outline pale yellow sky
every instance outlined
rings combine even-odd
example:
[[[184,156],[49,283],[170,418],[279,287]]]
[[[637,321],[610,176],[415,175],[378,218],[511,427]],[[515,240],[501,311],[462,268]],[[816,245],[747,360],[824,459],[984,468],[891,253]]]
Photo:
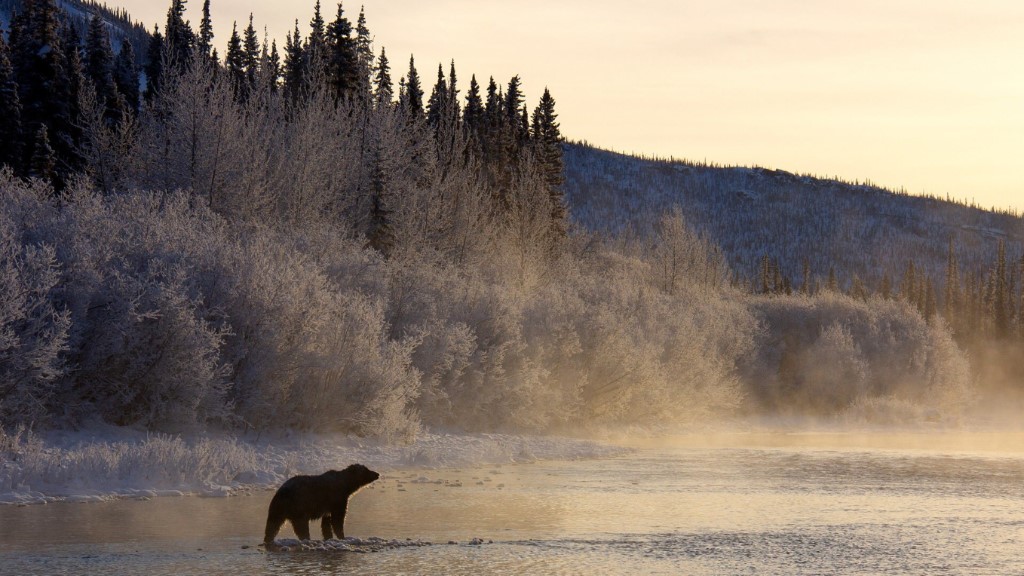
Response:
[[[564,135],[617,150],[731,164],[750,164],[855,180],[868,180],[890,187],[975,201],[982,206],[1024,210],[1024,3],[1019,0],[636,0],[628,3],[605,0],[441,0],[365,0],[366,15],[377,48],[386,47],[396,80],[406,72],[410,52],[426,85],[433,84],[438,63],[455,60],[463,95],[474,72],[484,86],[489,75],[504,83],[514,74],[521,74],[531,109],[546,85],[555,97]],[[249,12],[280,44],[297,17],[305,35],[314,1],[211,0],[218,50],[223,53],[232,21],[246,22]],[[168,1],[124,0],[130,14],[149,25],[165,22]],[[188,0],[189,19],[197,26],[202,1]],[[338,4],[323,0],[324,18],[332,21]],[[354,22],[361,3],[345,1],[345,12]]]

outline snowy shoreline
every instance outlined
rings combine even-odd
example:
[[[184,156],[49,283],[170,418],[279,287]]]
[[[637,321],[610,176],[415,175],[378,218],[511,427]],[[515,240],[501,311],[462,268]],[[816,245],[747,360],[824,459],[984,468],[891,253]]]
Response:
[[[92,430],[6,437],[0,445],[0,505],[19,505],[175,496],[225,497],[274,488],[289,477],[298,474],[313,474],[359,462],[384,473],[413,469],[439,469],[533,462],[540,460],[570,460],[609,457],[624,454],[628,449],[587,440],[561,437],[424,432],[413,443],[397,445],[346,435],[287,433],[260,437],[204,434],[173,436],[105,427]]]

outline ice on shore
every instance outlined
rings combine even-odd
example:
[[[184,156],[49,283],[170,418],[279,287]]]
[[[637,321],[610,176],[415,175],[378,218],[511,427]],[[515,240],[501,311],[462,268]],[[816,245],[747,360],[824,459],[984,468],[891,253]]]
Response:
[[[384,473],[411,470],[410,482],[420,483],[435,482],[424,471],[465,467],[486,467],[493,472],[496,466],[540,460],[568,460],[605,457],[623,452],[620,448],[580,439],[494,434],[472,434],[423,433],[415,442],[405,445],[390,445],[356,437],[292,433],[255,437],[220,435],[168,436],[108,427],[91,430],[34,435],[0,453],[0,504],[38,504],[57,501],[86,502],[118,498],[147,498],[190,495],[225,497],[244,492],[276,488],[284,480],[296,474],[315,474],[359,462]]]

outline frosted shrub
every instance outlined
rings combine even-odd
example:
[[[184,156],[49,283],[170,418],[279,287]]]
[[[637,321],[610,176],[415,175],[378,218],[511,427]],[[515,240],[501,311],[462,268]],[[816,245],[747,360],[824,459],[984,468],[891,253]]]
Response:
[[[219,356],[226,328],[220,315],[208,308],[203,295],[213,246],[219,244],[219,233],[209,214],[195,211],[184,196],[140,194],[103,199],[80,190],[66,207],[68,226],[62,243],[68,250],[72,307],[76,314],[75,342],[78,362],[75,387],[81,400],[102,418],[117,424],[135,424],[158,429],[197,425],[227,417],[225,368]]]
[[[813,407],[826,410],[835,410],[846,406],[866,394],[868,383],[868,367],[862,356],[859,346],[855,343],[848,327],[836,322],[824,328],[815,342],[799,354],[798,369],[799,377],[806,395],[806,402]]]
[[[864,407],[869,398],[919,402],[935,409],[954,412],[963,408],[968,396],[969,371],[966,359],[941,321],[928,324],[913,307],[902,301],[873,298],[866,302],[830,292],[810,298],[804,296],[752,297],[751,301],[767,328],[757,339],[757,353],[742,364],[744,379],[760,407],[773,407],[783,411],[797,411],[807,407],[818,413],[836,414],[855,402]]]
[[[99,412],[107,421],[118,424],[137,424],[156,429],[170,426],[196,424],[226,417],[226,370],[220,361],[219,352],[224,335],[202,319],[201,304],[189,297],[185,283],[185,271],[180,266],[166,267],[154,261],[151,267],[137,276],[116,275],[103,287],[111,305],[97,310],[88,320],[92,328],[86,335],[89,341],[79,366],[78,384],[89,389]]]
[[[259,428],[290,426],[322,430],[326,429],[387,436],[407,436],[415,431],[416,423],[408,408],[417,393],[418,376],[410,366],[408,345],[389,340],[382,307],[376,300],[343,290],[328,279],[320,265],[296,251],[287,238],[265,231],[255,232],[234,247],[228,263],[232,285],[223,304],[234,332],[228,340],[228,360],[233,369],[235,396],[241,414],[248,423]]]
[[[30,190],[17,188],[4,175],[0,175],[0,192],[7,200],[0,208],[0,424],[43,423],[49,419],[59,384],[65,372],[64,354],[67,348],[71,315],[59,302],[61,271],[53,246],[31,241],[32,232],[20,224],[30,225],[31,220],[49,211],[49,207]]]

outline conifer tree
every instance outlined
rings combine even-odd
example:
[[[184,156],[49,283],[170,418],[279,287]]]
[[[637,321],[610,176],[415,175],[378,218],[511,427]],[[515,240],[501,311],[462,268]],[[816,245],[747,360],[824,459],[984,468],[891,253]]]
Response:
[[[878,294],[884,299],[890,299],[892,295],[892,281],[888,272],[885,272],[880,282],[878,290]]]
[[[510,79],[506,89],[505,96],[504,109],[507,116],[505,123],[510,129],[510,136],[512,141],[508,143],[511,146],[510,153],[511,158],[515,156],[515,147],[524,141],[524,137],[522,133],[522,125],[520,117],[520,111],[524,104],[524,96],[522,92],[520,76],[516,75]]]
[[[479,85],[474,74],[471,78],[470,87],[466,99],[466,103],[463,114],[463,124],[467,133],[479,138],[483,129],[484,121],[484,112]]]
[[[372,44],[372,37],[366,21],[364,8],[361,7],[359,16],[357,20],[355,45],[358,63],[360,90],[361,93],[369,94],[369,90],[374,76],[374,56]]]
[[[521,89],[521,78],[517,75],[511,78],[507,86],[505,94],[505,109],[508,115],[509,124],[515,123],[520,109],[523,104],[524,98]]]
[[[164,38],[160,31],[159,25],[155,25],[153,33],[150,38],[146,56],[146,64],[144,68],[146,76],[146,85],[145,96],[147,100],[151,100],[159,92],[163,74],[163,70]]]
[[[393,98],[393,93],[392,82],[390,74],[390,66],[386,54],[385,48],[382,47],[380,56],[378,60],[377,69],[374,84],[374,95],[377,108],[380,109],[391,105]]]
[[[802,264],[802,285],[801,283],[800,293],[807,296],[811,295],[811,270],[809,260],[805,257]]]
[[[356,41],[351,37],[352,27],[349,21],[344,15],[342,3],[339,2],[335,20],[327,27],[326,38],[326,44],[328,55],[326,60],[327,70],[327,79],[336,100],[352,96],[359,86],[360,78],[359,59],[356,47]]]
[[[256,89],[258,78],[260,73],[259,66],[261,58],[261,47],[254,26],[252,13],[250,13],[248,25],[244,32],[242,46],[244,56],[245,72],[247,87],[247,91],[250,93]]]
[[[33,149],[29,164],[28,176],[39,179],[52,184],[55,178],[56,160],[55,152],[50,144],[46,127],[42,124],[38,129],[35,136],[33,144]]]
[[[117,123],[124,115],[125,101],[121,96],[114,79],[114,57],[106,24],[98,15],[94,15],[90,19],[86,42],[86,59],[85,70],[86,76],[91,83],[99,102],[105,109],[104,115],[108,122]]]
[[[959,318],[959,307],[960,293],[958,264],[954,248],[954,243],[951,237],[948,245],[947,264],[943,308],[943,315],[949,325],[955,328]]]
[[[23,159],[22,161],[23,139],[21,121],[22,111],[18,91],[18,86],[14,77],[14,71],[10,61],[10,50],[2,34],[0,34],[0,166],[8,165],[18,173],[22,172]]]
[[[237,22],[235,22],[229,40],[225,57],[225,67],[233,89],[237,98],[244,100],[248,93],[248,83],[246,69],[246,57],[241,38],[238,33],[237,28]]]
[[[937,306],[935,292],[931,279],[926,279],[925,283],[926,287],[925,290],[923,314],[925,318],[929,323],[932,322],[937,312]]]
[[[299,100],[304,91],[305,77],[305,65],[306,59],[297,21],[296,19],[293,32],[289,33],[286,38],[284,62],[284,88],[285,94],[289,101],[294,104]]]
[[[909,261],[900,286],[900,297],[912,304],[917,305],[917,292],[918,290],[916,269],[913,261]]]
[[[190,63],[195,43],[195,35],[189,25],[184,18],[186,0],[173,0],[168,12],[164,36],[166,55],[170,66],[177,71],[183,70]]]
[[[276,45],[276,40],[271,40],[269,53],[266,48],[266,42],[264,42],[264,51],[265,57],[262,58],[261,69],[266,83],[271,92],[277,92],[280,80],[283,72],[281,58]]]
[[[423,91],[421,87],[419,77],[414,64],[414,57],[410,56],[409,70],[405,86],[407,112],[411,118],[420,118],[423,114]]]
[[[85,73],[79,41],[80,35],[73,25],[67,24],[62,29],[62,40],[60,45],[63,55],[64,70],[62,76],[67,82],[66,105],[61,107],[63,113],[54,116],[49,123],[48,135],[53,134],[51,141],[54,147],[56,162],[54,184],[57,189],[62,189],[67,180],[84,166],[84,159],[81,155],[82,133],[81,112],[82,97],[86,88]],[[118,120],[123,114],[123,105],[119,100],[115,89],[114,95],[115,101],[111,107],[115,110],[114,115]]]
[[[548,187],[553,190],[560,188],[564,182],[563,165],[562,138],[555,108],[555,101],[546,87],[533,116],[532,137],[534,149],[539,163],[541,172]]]
[[[124,37],[118,54],[115,59],[113,76],[117,90],[121,95],[128,111],[134,114],[138,112],[140,97],[139,74],[135,59],[134,49],[130,40]]]
[[[447,100],[450,105],[452,114],[458,119],[461,113],[461,109],[458,100],[459,90],[457,84],[457,77],[454,59],[450,63],[450,67],[448,81],[448,91]]]
[[[373,168],[371,180],[371,206],[367,236],[367,247],[377,250],[386,258],[390,257],[395,243],[395,234],[391,223],[392,217],[392,211],[387,208],[385,198],[387,191],[387,176],[383,164],[383,156],[380,144],[378,142],[373,157]]]
[[[306,43],[303,54],[305,59],[304,64],[304,73],[309,77],[319,77],[324,71],[327,50],[325,21],[322,16],[320,0],[316,0],[314,14],[310,22],[311,31]],[[297,42],[300,36],[296,35]]]
[[[208,62],[212,61],[213,41],[214,35],[210,10],[210,0],[204,0],[202,11],[202,16],[196,42],[196,49],[199,56]]]
[[[826,288],[829,291],[834,293],[839,291],[838,281],[834,267],[830,267],[829,272]]]
[[[760,260],[760,269],[759,271],[760,285],[757,290],[758,293],[766,295],[772,292],[772,283],[771,279],[772,275],[772,268],[770,259],[768,255],[764,253]]]
[[[995,336],[1001,339],[1007,337],[1009,333],[1009,316],[1008,305],[1010,301],[1009,294],[1007,274],[1005,241],[1000,239],[997,246],[997,258],[992,297],[993,317]]]
[[[428,123],[435,131],[435,137],[442,121],[443,115],[447,109],[448,87],[443,73],[442,66],[438,64],[437,81],[434,86],[428,102],[427,111],[427,119]]]

